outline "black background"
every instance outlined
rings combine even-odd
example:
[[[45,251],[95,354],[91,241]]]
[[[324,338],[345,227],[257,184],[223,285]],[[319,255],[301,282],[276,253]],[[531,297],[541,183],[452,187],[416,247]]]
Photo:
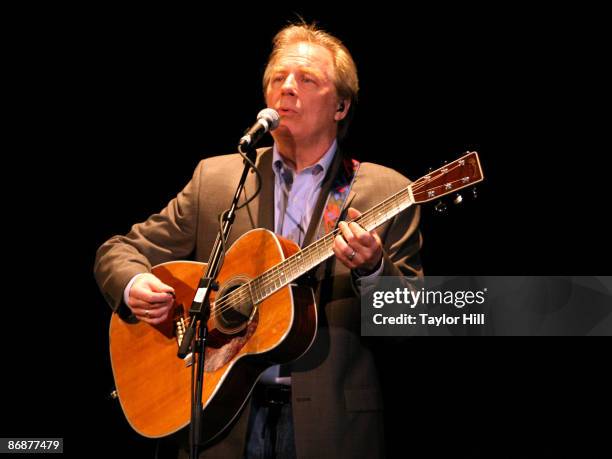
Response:
[[[261,78],[273,34],[298,12],[344,40],[357,62],[362,89],[355,119],[344,146],[356,159],[386,164],[414,179],[469,150],[479,151],[487,180],[478,188],[479,197],[440,216],[430,206],[423,209],[423,262],[427,275],[599,275],[608,273],[609,242],[604,236],[607,212],[606,133],[603,44],[606,38],[597,11],[551,10],[516,5],[495,10],[482,7],[392,7],[379,4],[343,10],[265,7],[269,12],[235,6],[234,11],[101,8],[20,12],[11,43],[17,83],[8,89],[17,100],[13,120],[27,125],[9,156],[19,167],[5,169],[12,184],[5,195],[8,237],[5,248],[18,251],[8,291],[20,293],[5,306],[5,327],[2,436],[65,436],[65,451],[76,456],[123,454],[149,458],[155,443],[137,436],[128,426],[116,402],[105,399],[113,385],[107,349],[110,313],[91,275],[95,251],[102,242],[157,211],[185,185],[200,158],[233,152],[238,138],[263,106]],[[381,361],[387,405],[389,448],[393,456],[539,457],[572,449],[586,455],[602,446],[603,425],[597,418],[610,412],[610,377],[605,374],[608,341],[533,337],[411,340]]]

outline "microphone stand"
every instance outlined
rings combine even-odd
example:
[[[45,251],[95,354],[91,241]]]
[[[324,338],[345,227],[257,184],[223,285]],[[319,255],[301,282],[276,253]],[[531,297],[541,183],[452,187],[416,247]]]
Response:
[[[207,333],[207,322],[210,312],[209,296],[212,290],[218,290],[218,285],[215,279],[219,273],[224,244],[228,239],[234,221],[240,195],[243,191],[250,166],[249,162],[244,160],[245,166],[229,211],[225,213],[220,230],[217,235],[208,263],[206,271],[200,282],[190,309],[190,322],[178,351],[178,358],[185,359],[192,348],[192,363],[197,366],[192,371],[192,389],[195,385],[195,393],[192,393],[192,404],[190,430],[190,459],[198,459],[200,441],[202,430],[202,392],[204,384],[205,349]],[[246,153],[240,145],[238,150],[245,154],[254,164],[256,157],[256,151],[253,146],[246,147]]]

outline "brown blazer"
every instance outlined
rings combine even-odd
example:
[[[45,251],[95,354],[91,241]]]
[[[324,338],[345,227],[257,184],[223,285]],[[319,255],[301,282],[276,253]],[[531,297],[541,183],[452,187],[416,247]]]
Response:
[[[385,454],[382,421],[382,399],[372,354],[363,344],[360,334],[360,302],[351,285],[350,271],[333,258],[316,270],[319,282],[316,294],[319,311],[319,329],[314,343],[307,353],[292,364],[292,401],[297,455],[301,458],[346,457],[381,457]],[[217,217],[230,203],[243,168],[240,155],[226,155],[205,159],[199,163],[191,181],[160,213],[153,215],[145,222],[134,225],[128,235],[112,237],[98,249],[95,265],[96,280],[107,301],[114,310],[125,306],[122,302],[124,288],[134,275],[148,271],[156,264],[173,260],[192,258],[207,262],[218,228]],[[412,207],[377,229],[384,245],[384,276],[422,276],[419,256],[421,238],[418,230],[419,207]],[[409,180],[392,169],[370,163],[362,163],[346,204],[364,212],[409,184]],[[272,167],[272,148],[258,150],[257,165],[263,176],[262,193],[247,207],[237,212],[229,244],[252,228],[261,227],[274,231],[274,177]],[[249,408],[248,404],[239,419],[221,442],[207,450],[201,457],[243,457]],[[334,175],[342,165],[338,153],[326,177],[304,245],[312,241]],[[249,174],[245,188],[249,196],[255,191],[255,174]]]

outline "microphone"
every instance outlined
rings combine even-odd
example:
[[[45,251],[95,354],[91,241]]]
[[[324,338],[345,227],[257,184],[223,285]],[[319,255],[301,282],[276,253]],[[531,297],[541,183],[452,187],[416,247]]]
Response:
[[[244,136],[240,139],[239,148],[242,152],[245,148],[254,147],[256,144],[266,132],[276,129],[280,122],[280,115],[273,109],[267,108],[260,111],[257,116],[257,122],[250,128],[246,131]]]

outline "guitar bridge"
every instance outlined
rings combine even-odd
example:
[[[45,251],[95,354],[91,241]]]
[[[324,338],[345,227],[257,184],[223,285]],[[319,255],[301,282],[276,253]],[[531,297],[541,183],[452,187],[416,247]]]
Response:
[[[177,348],[180,347],[185,335],[186,329],[189,324],[189,318],[185,319],[184,314],[184,308],[182,304],[175,308],[174,317],[175,332],[175,336],[177,341]],[[193,364],[193,354],[189,353],[183,359],[187,368]]]

